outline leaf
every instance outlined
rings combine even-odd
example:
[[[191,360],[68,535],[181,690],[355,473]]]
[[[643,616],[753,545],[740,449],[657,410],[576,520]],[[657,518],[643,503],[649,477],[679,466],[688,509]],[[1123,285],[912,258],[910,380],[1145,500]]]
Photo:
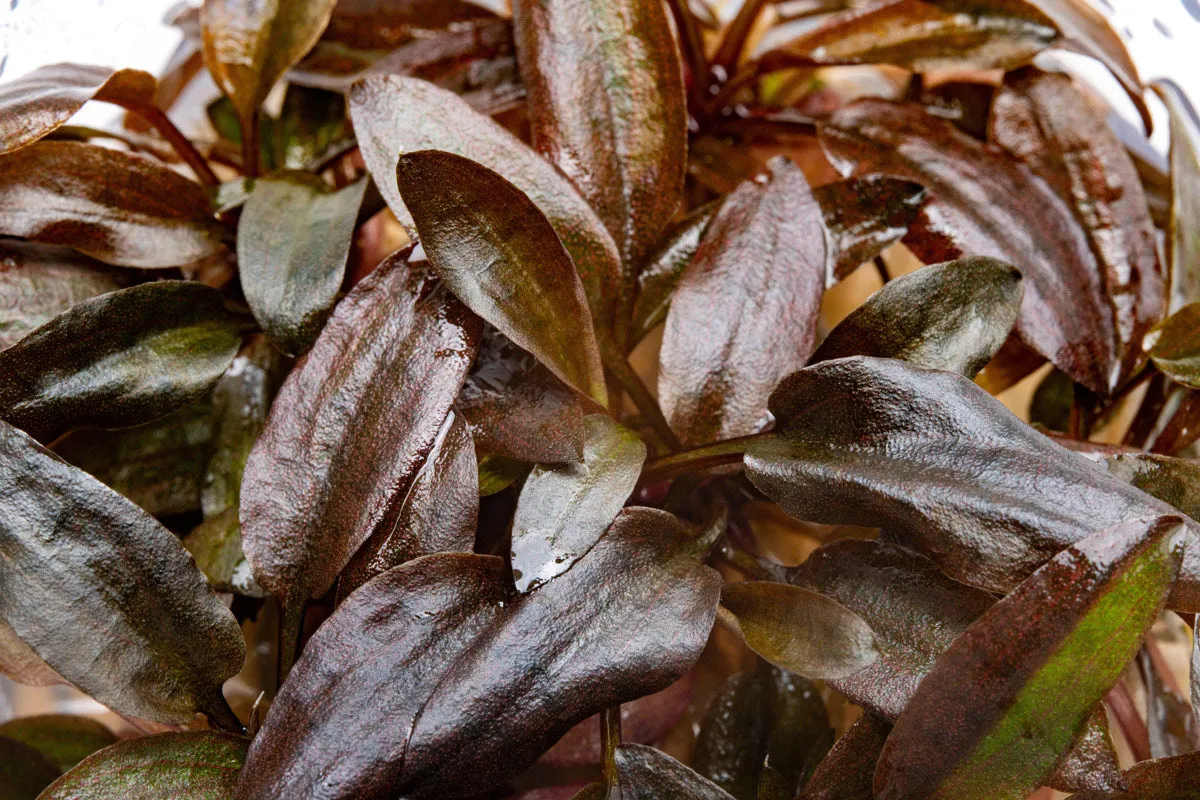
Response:
[[[43,789],[59,776],[60,771],[34,748],[10,738],[0,736],[0,792],[6,800],[35,800],[40,797]]]
[[[879,657],[871,629],[860,617],[834,601],[818,593],[785,584],[762,581],[727,584],[722,592],[721,606],[732,616],[723,617],[745,643],[772,664],[811,678],[831,680],[848,676],[867,667]]]
[[[1163,758],[1136,763],[1126,773],[1129,783],[1128,791],[1111,793],[1083,793],[1071,796],[1068,800],[1193,800],[1200,795],[1200,753],[1193,752],[1168,758]]]
[[[316,43],[330,18],[337,0],[266,0],[262,3],[243,0],[204,0],[200,13],[204,61],[216,84],[232,101],[244,128],[254,116],[274,84]]]
[[[1122,453],[1104,457],[1109,473],[1164,502],[1193,519],[1200,517],[1200,463],[1191,460],[1149,453]]]
[[[39,657],[16,633],[6,621],[0,618],[0,672],[16,683],[28,686],[51,686],[65,681]]]
[[[926,190],[919,184],[876,175],[869,175],[862,178],[835,182],[813,189],[831,240],[827,270],[826,289],[845,278],[862,264],[878,255],[891,244],[901,239],[916,220],[926,197]]]
[[[49,787],[39,800],[110,800],[119,796],[123,800],[161,800],[165,798],[186,798],[190,800],[229,800],[244,759],[248,741],[242,737],[213,731],[191,731],[179,733],[166,733],[122,741],[92,755]]]
[[[716,785],[666,754],[649,746],[625,743],[616,749],[616,761],[622,800],[660,800],[665,797],[677,800],[735,800],[732,796]]]
[[[40,753],[61,772],[69,770],[87,756],[117,741],[117,737],[103,724],[88,717],[48,714],[14,719],[0,725],[0,736],[15,740],[27,745]]]
[[[719,199],[697,208],[664,234],[656,251],[647,258],[638,278],[638,288],[633,313],[631,345],[641,341],[649,332],[665,321],[671,297],[681,276],[699,248],[704,235],[720,207]]]
[[[214,219],[212,203],[202,186],[147,158],[92,145],[65,141],[42,141],[0,158],[0,234],[67,246],[105,262],[121,266],[145,268],[182,267],[222,253],[221,228]]]
[[[357,217],[367,182],[365,177],[338,191],[331,191],[322,180],[307,173],[290,172],[256,180],[238,224],[238,260],[242,287],[255,318],[271,339],[284,352],[295,355],[305,352],[319,333],[341,287]]]
[[[486,790],[521,772],[573,725],[600,710],[664,688],[686,672],[700,654],[711,627],[719,592],[719,576],[696,560],[706,546],[670,515],[649,508],[624,510],[607,534],[567,574],[526,595],[513,595],[501,559],[469,554],[439,554],[418,559],[381,574],[347,599],[310,640],[255,739],[235,797],[344,798],[462,798]]]
[[[1166,307],[1164,271],[1157,254],[1156,233],[1137,169],[1103,113],[1066,75],[1046,73],[1031,68],[1008,74],[994,103],[989,125],[989,139],[1028,165],[1071,208],[1088,241],[1103,278],[1104,293],[1115,333],[1115,363],[1120,372],[1112,377],[1109,385],[1120,386],[1140,368],[1145,359],[1140,343],[1146,332],[1162,318]]]
[[[406,0],[382,3],[377,0],[338,0],[322,38],[364,49],[384,50],[393,48],[427,31],[445,29],[471,20],[495,18],[493,12],[469,0]]]
[[[1064,202],[1024,166],[960,132],[950,122],[934,118],[919,107],[863,99],[836,111],[820,129],[821,142],[837,168],[844,173],[882,172],[926,185],[933,199],[923,207],[922,220],[905,240],[921,260],[932,263],[969,255],[993,257],[1017,267],[1024,275],[1025,297],[1017,327],[1022,340],[1076,380],[1104,396],[1109,392],[1117,357],[1112,315],[1099,269],[1084,234]]]
[[[62,63],[43,66],[4,84],[0,91],[0,154],[11,152],[34,142],[62,126],[89,100],[95,99],[127,106],[143,106],[153,104],[156,87],[155,77],[145,72],[131,69],[115,70],[103,67]]]
[[[1164,320],[1145,337],[1145,345],[1156,367],[1174,381],[1192,387],[1200,386],[1200,303],[1192,303],[1183,307]]]
[[[402,154],[396,168],[397,181],[420,232],[421,241],[435,270],[459,299],[517,345],[530,352],[565,382],[604,406],[606,395],[600,358],[587,301],[570,257],[547,219],[522,191],[489,168],[449,152],[419,151]]]
[[[1169,310],[1173,313],[1192,303],[1200,301],[1200,187],[1200,119],[1185,95],[1170,81],[1155,83],[1155,89],[1170,112],[1170,161],[1172,194],[1170,220],[1168,227],[1168,258],[1171,281]]]
[[[958,372],[971,379],[1000,349],[1017,319],[1023,291],[1021,273],[1015,268],[992,258],[961,259],[920,269],[890,281],[841,322],[822,343],[809,363],[814,363],[855,355],[901,359],[925,368]]]
[[[854,357],[815,365],[789,376],[772,395],[771,410],[777,421],[776,435],[750,443],[744,463],[751,481],[793,517],[814,522],[884,526],[928,557],[950,578],[998,593],[1005,593],[1062,549],[1088,536],[1090,531],[1134,517],[1172,513],[1170,507],[1122,482],[1025,425],[986,392],[961,376],[916,368],[899,361]],[[1192,609],[1200,605],[1200,564],[1193,555],[1186,562],[1171,601],[1174,607]]]
[[[479,323],[429,275],[408,265],[403,250],[380,265],[339,303],[305,361],[288,376],[246,464],[241,493],[242,544],[258,583],[289,604],[325,594],[361,544],[383,526],[391,526],[391,515],[401,503],[432,446],[470,365],[479,335]]]
[[[66,464],[15,428],[0,422],[0,483],[10,488],[0,496],[0,549],[4,550],[0,563],[0,614],[29,646],[63,677],[114,710],[145,719],[173,723],[191,722],[198,709],[222,726],[238,724],[221,696],[221,684],[240,670],[244,659],[244,641],[234,617],[215,597],[174,535],[143,511],[85,473]]]
[[[207,518],[183,538],[182,542],[214,591],[233,593],[249,597],[261,598],[267,595],[254,579],[242,547],[241,529],[238,518],[238,509],[234,507]]]
[[[770,161],[765,170],[727,197],[708,228],[698,252],[683,274],[667,315],[659,374],[659,393],[663,411],[681,440],[691,445],[753,433],[765,415],[766,398],[779,380],[805,363],[813,350],[816,322],[825,283],[827,239],[813,194],[798,167],[781,157]]]
[[[486,326],[477,357],[454,406],[468,421],[477,451],[533,463],[558,463],[582,459],[584,443],[583,413],[578,396],[527,352],[519,348],[493,327]]]
[[[397,155],[427,149],[437,149],[464,156],[498,173],[522,191],[545,214],[573,260],[587,294],[593,321],[604,327],[612,318],[612,307],[621,278],[620,257],[616,246],[601,220],[561,173],[518,139],[456,95],[424,81],[400,76],[371,76],[358,81],[349,92],[350,111],[364,162],[392,211],[411,236],[416,226],[395,182]]]
[[[1066,374],[1052,369],[1038,385],[1030,401],[1029,416],[1030,424],[1051,431],[1065,433],[1070,427],[1070,419],[1076,396],[1075,384]]]
[[[83,300],[122,288],[130,282],[126,276],[67,249],[8,239],[0,239],[0,350],[9,347],[29,332]]]
[[[153,420],[196,400],[221,376],[236,354],[240,339],[218,291],[197,282],[163,281],[139,285],[86,300],[72,307],[0,353],[0,417],[45,441],[73,427],[126,427]]]
[[[687,159],[687,111],[681,63],[664,4],[619,0],[599,4],[579,3],[572,0],[519,0],[513,4],[513,24],[522,77],[528,92],[533,145],[567,176],[606,225],[623,257],[626,290],[631,290],[638,268],[681,203]]]
[[[535,466],[522,488],[512,526],[511,565],[517,590],[526,593],[569,570],[604,534],[635,488],[646,456],[646,446],[636,434],[601,413],[584,417],[584,449],[582,461],[555,466]]]
[[[1129,520],[1080,541],[1058,555],[980,617],[939,660],[895,724],[880,757],[873,781],[877,799],[904,797],[1023,798],[1038,787],[1082,727],[1092,708],[1120,677],[1162,607],[1179,566],[1182,539],[1178,516]]]
[[[796,800],[873,800],[872,781],[874,767],[891,727],[889,723],[869,712],[862,715],[834,745],[830,752],[817,768]]]

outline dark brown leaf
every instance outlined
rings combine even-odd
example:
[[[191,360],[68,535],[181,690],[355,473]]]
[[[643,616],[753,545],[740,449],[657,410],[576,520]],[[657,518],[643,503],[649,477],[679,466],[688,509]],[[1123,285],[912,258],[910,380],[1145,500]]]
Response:
[[[40,796],[43,789],[59,776],[61,771],[35,749],[23,743],[0,735],[0,792],[6,800],[35,800]]]
[[[916,220],[926,197],[925,189],[918,184],[880,176],[869,175],[862,178],[836,182],[816,188],[814,192],[831,238],[826,288],[846,277],[862,264],[878,255],[888,246],[901,239]]]
[[[732,796],[715,784],[659,750],[644,745],[627,744],[617,747],[616,760],[622,800],[661,800],[666,797],[675,800],[736,800]]]
[[[322,38],[362,49],[386,50],[394,48],[411,38],[427,31],[451,28],[457,23],[494,18],[494,14],[486,8],[468,0],[338,0]]]
[[[891,727],[889,723],[868,712],[858,719],[835,744],[830,752],[817,768],[797,800],[873,800],[872,779],[875,765]]]
[[[1129,788],[1126,792],[1106,793],[1084,793],[1070,796],[1069,800],[1194,800],[1200,796],[1200,753],[1193,752],[1173,757],[1140,762],[1132,766],[1126,774],[1129,781]]]
[[[1200,221],[1200,121],[1191,103],[1176,85],[1166,80],[1154,86],[1170,112],[1170,161],[1172,197],[1170,220],[1168,228],[1168,248],[1171,283],[1169,310],[1174,313],[1190,303],[1200,302]]]
[[[23,743],[39,752],[61,772],[69,770],[87,756],[117,741],[116,735],[101,723],[89,717],[51,714],[17,718],[0,725],[0,735]]]
[[[653,329],[665,321],[671,297],[682,274],[693,258],[709,225],[720,207],[720,201],[714,201],[694,210],[664,235],[657,249],[646,261],[638,277],[638,287],[633,314],[631,346],[639,342]]]

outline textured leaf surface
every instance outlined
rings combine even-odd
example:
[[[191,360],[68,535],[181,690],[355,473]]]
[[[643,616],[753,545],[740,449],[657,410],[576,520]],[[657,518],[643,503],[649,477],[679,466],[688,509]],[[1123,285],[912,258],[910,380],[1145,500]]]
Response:
[[[797,800],[874,800],[872,789],[872,779],[875,765],[891,727],[889,723],[870,713],[864,713],[834,745],[824,760],[818,765],[811,778],[799,795]]]
[[[1200,386],[1200,303],[1191,303],[1178,310],[1147,335],[1145,342],[1155,366],[1174,381],[1192,387]]]
[[[87,717],[50,714],[17,718],[0,725],[0,736],[20,741],[38,751],[61,772],[69,770],[87,756],[117,741],[117,737],[105,726],[96,720]]]
[[[679,800],[735,800],[732,796],[716,785],[666,754],[649,746],[626,744],[616,748],[616,761],[622,797],[626,800],[658,800],[669,797]]]
[[[901,239],[916,220],[927,194],[924,188],[916,183],[881,176],[869,175],[864,177],[827,184],[813,190],[831,238],[826,288],[846,277],[862,264],[878,255],[888,246]]]
[[[1104,460],[1109,473],[1168,504],[1192,519],[1200,518],[1200,463],[1193,460],[1148,453],[1122,453],[1106,456]]]
[[[1200,796],[1200,753],[1193,752],[1172,757],[1140,762],[1132,766],[1126,774],[1129,784],[1128,791],[1110,793],[1083,793],[1071,796],[1068,800],[1194,800]]]
[[[1171,82],[1156,84],[1160,95],[1170,111],[1170,160],[1172,196],[1168,247],[1171,281],[1169,309],[1174,312],[1189,304],[1200,301],[1200,119],[1184,94]]]

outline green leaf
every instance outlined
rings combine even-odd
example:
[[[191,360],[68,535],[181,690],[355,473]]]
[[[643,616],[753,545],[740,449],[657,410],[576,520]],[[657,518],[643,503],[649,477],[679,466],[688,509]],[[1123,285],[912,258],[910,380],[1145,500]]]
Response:
[[[522,479],[531,471],[532,466],[527,463],[500,455],[488,454],[479,459],[478,468],[478,481],[480,498],[496,494],[506,489]]]
[[[1156,367],[1174,381],[1193,387],[1200,387],[1200,301],[1185,306],[1164,320],[1145,337],[1145,345]]]
[[[1168,228],[1167,250],[1171,279],[1169,310],[1174,314],[1190,303],[1200,302],[1200,120],[1188,99],[1176,85],[1168,81],[1155,83],[1155,89],[1170,112],[1170,162],[1172,195],[1170,220]]]
[[[570,256],[541,210],[518,188],[485,166],[448,152],[419,151],[402,154],[396,167],[396,179],[418,228],[422,244],[434,268],[459,299],[516,344],[534,355],[566,383],[605,406],[607,397],[598,348],[587,301]]]
[[[1104,458],[1109,473],[1168,504],[1192,519],[1200,518],[1200,463],[1193,460],[1141,452],[1110,455]]]
[[[59,776],[60,770],[34,748],[11,738],[0,736],[0,794],[7,800],[35,800],[40,797],[43,789]]]
[[[638,436],[605,415],[597,414],[584,418],[584,449],[582,461],[555,466],[535,466],[521,491],[513,521],[511,561],[516,588],[523,593],[528,592],[570,569],[579,558],[586,554],[608,528],[629,497],[637,483],[646,455],[646,446]]]
[[[61,772],[65,772],[93,753],[117,741],[116,735],[100,722],[87,717],[52,714],[17,718],[0,725],[0,735],[23,743],[38,751]]]
[[[318,335],[341,287],[359,210],[367,182],[365,177],[338,191],[330,190],[322,180],[307,173],[280,173],[256,180],[242,213],[238,228],[238,260],[242,287],[255,318],[277,347],[296,356],[306,351]]]
[[[157,419],[199,398],[231,364],[241,342],[232,319],[225,310],[220,293],[198,282],[164,281],[139,285],[78,303],[0,353],[0,417],[45,441],[75,427],[126,427]]]
[[[632,744],[618,746],[616,753],[616,760],[622,799],[627,800],[661,800],[666,797],[675,800],[735,800],[735,798],[713,783],[664,753],[649,746]]]
[[[1183,538],[1179,517],[1136,518],[1097,533],[1063,551],[980,617],[939,660],[898,719],[880,757],[874,780],[876,798],[887,800],[905,797],[979,799],[1023,798],[1039,786],[1080,731],[1093,706],[1105,696],[1135,654],[1162,607],[1179,566]]]

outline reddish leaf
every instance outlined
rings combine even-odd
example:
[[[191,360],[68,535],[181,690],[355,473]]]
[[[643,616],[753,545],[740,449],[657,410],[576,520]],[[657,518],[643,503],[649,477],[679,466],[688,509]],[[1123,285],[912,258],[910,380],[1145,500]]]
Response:
[[[718,786],[661,751],[643,745],[628,744],[617,747],[616,762],[620,783],[621,797],[627,800],[660,800],[667,797],[676,800],[735,800],[732,796]]]
[[[817,768],[797,800],[874,800],[872,789],[872,778],[875,764],[892,726],[872,713],[866,713],[836,742],[830,752]]]

